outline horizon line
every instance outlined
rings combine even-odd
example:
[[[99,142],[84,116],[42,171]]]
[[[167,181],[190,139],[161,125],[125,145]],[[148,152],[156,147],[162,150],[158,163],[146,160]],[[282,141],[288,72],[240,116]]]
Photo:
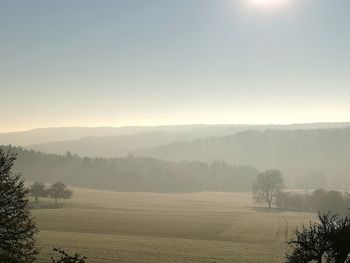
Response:
[[[181,124],[171,124],[137,125],[131,125],[111,126],[106,125],[96,126],[84,126],[86,125],[78,126],[54,126],[40,127],[24,129],[14,130],[7,130],[1,131],[0,129],[0,134],[6,134],[26,132],[49,129],[71,129],[88,128],[92,129],[105,128],[119,129],[126,128],[149,128],[166,127],[170,127],[183,126],[181,127],[190,126],[282,126],[301,125],[305,125],[328,124],[343,124],[350,123],[350,119],[349,121],[326,121],[304,122],[278,123],[203,123]]]

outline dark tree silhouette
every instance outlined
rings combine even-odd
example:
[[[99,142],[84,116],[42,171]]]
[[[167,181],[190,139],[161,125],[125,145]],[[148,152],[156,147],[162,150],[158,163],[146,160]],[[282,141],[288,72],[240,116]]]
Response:
[[[70,255],[66,252],[63,250],[59,248],[53,248],[53,251],[57,253],[58,253],[59,259],[55,259],[55,256],[51,255],[51,257],[52,263],[85,263],[86,257],[82,256],[79,254],[75,253],[74,255]]]
[[[350,262],[349,253],[350,255],[350,217],[348,216],[340,219],[337,217],[331,217],[332,220],[325,216],[320,218],[322,226],[327,224],[329,231],[324,233],[325,239],[330,243],[330,248],[329,255],[334,261],[336,263]]]
[[[268,170],[264,172],[259,174],[257,179],[253,184],[253,192],[255,201],[259,203],[266,204],[267,204],[269,208],[273,207],[276,203],[276,199],[281,190],[283,186],[283,179],[281,174],[280,171],[276,170]]]
[[[305,263],[309,262],[314,261],[321,263],[324,255],[329,248],[327,242],[321,237],[320,232],[319,225],[315,223],[311,223],[308,227],[303,226],[302,230],[296,230],[295,234],[296,238],[288,242],[289,245],[293,247],[293,252],[287,256],[287,262],[292,263]]]
[[[67,188],[62,182],[57,182],[49,187],[48,192],[49,196],[55,200],[55,204],[57,205],[59,199],[70,199],[72,196],[72,191]]]
[[[292,252],[286,256],[286,263],[304,263],[315,262],[320,263],[324,262],[345,263],[350,263],[349,253],[350,255],[350,219],[348,216],[341,218],[335,215],[328,214],[319,216],[319,223],[312,223],[307,227],[303,226],[302,230],[295,230],[296,237],[287,243],[292,247]]]
[[[16,155],[10,152],[5,152],[0,149],[0,262],[22,263],[35,262],[38,251],[35,246],[35,236],[38,232],[35,224],[32,218],[28,203],[28,190],[24,187],[24,183],[21,178],[20,174],[13,174],[12,171],[13,166],[16,159]]]
[[[31,185],[30,190],[30,195],[34,197],[35,199],[35,203],[39,203],[39,197],[47,197],[48,195],[48,191],[46,189],[44,184],[43,183],[35,182],[35,183]]]

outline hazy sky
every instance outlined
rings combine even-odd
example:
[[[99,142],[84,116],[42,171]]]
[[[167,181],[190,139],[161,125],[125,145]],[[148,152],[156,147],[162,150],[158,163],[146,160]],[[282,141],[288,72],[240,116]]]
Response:
[[[63,0],[59,1],[43,0],[0,0],[0,89],[1,93],[0,131],[16,130],[50,126],[105,126],[202,123],[281,123],[327,121],[350,121],[350,0],[291,0],[285,4],[270,6],[252,2],[265,0],[87,0]]]

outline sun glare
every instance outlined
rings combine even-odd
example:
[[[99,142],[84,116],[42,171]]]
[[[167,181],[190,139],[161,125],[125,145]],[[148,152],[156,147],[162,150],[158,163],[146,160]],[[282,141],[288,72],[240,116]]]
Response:
[[[264,8],[272,9],[273,8],[279,8],[284,6],[290,2],[290,0],[247,0],[251,6],[255,7]]]

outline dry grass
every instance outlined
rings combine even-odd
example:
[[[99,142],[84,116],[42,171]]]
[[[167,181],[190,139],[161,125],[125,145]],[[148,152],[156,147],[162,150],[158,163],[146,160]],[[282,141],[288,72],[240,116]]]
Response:
[[[114,192],[80,189],[75,189],[75,195],[73,199],[66,203],[63,209],[45,209],[33,211],[41,231],[39,238],[39,243],[42,250],[41,258],[43,262],[47,261],[51,247],[58,246],[74,251],[80,252],[88,257],[88,262],[248,262],[270,262],[281,262],[287,247],[285,243],[286,239],[291,237],[295,228],[315,217],[306,213],[270,212],[254,208],[249,193],[217,193],[213,192],[182,194],[118,193]]]

